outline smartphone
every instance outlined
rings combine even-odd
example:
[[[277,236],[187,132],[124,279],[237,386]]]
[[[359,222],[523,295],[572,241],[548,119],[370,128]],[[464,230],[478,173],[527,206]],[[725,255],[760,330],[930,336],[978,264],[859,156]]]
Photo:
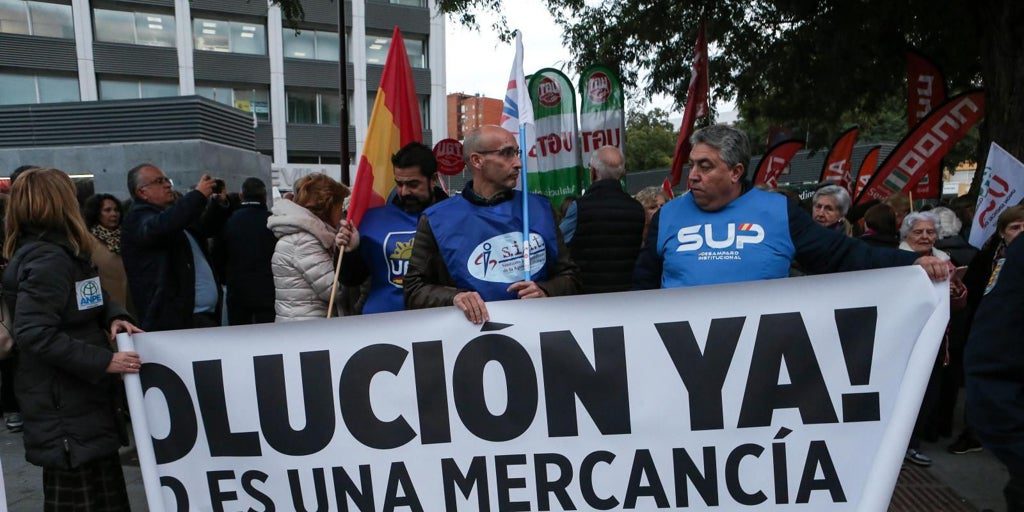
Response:
[[[218,194],[223,194],[226,188],[226,182],[222,179],[218,178],[214,180],[214,186],[211,193]]]

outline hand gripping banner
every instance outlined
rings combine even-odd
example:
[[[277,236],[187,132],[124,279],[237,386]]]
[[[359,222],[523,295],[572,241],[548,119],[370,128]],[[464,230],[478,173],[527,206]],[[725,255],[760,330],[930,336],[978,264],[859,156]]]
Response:
[[[883,200],[892,194],[905,191],[916,185],[931,166],[937,164],[966,134],[984,115],[985,100],[983,91],[977,90],[954,96],[932,111],[906,136],[886,158],[856,199],[855,204],[862,204],[872,200]]]
[[[455,307],[324,320],[119,336],[120,349],[136,348],[144,363],[140,376],[125,376],[149,510],[339,510],[343,511],[540,510],[596,510],[623,509],[880,511],[888,505],[948,315],[948,285],[932,283],[918,266],[720,286],[490,303],[490,324],[472,326]]]

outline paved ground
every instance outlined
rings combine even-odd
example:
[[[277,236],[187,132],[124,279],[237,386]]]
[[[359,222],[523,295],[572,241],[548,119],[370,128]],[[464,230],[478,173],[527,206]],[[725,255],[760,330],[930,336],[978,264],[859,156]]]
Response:
[[[1004,512],[1005,508],[1001,492],[1008,478],[1005,468],[987,452],[958,455],[949,454],[944,448],[951,440],[946,439],[934,444],[926,443],[921,450],[934,459],[933,467],[926,469],[904,466],[889,512],[975,512],[985,510]],[[0,426],[0,456],[10,512],[36,512],[42,509],[41,470],[25,462],[21,434],[10,434]],[[125,449],[123,455],[126,481],[133,510],[146,511],[141,475],[131,449]]]

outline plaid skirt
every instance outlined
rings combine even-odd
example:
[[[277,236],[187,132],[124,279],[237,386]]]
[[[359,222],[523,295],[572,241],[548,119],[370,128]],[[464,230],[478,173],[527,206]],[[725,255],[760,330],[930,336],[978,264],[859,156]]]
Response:
[[[130,507],[119,455],[115,453],[109,456],[84,464],[78,468],[68,470],[43,468],[44,495],[44,512],[114,512],[129,511]]]

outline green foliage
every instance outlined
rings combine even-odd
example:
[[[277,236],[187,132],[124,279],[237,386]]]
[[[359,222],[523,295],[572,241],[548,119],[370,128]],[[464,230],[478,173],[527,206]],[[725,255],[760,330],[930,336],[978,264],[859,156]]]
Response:
[[[667,167],[671,165],[677,134],[672,125],[668,120],[668,113],[660,109],[654,109],[650,112],[630,111],[627,116],[626,133],[626,169],[631,172]]]

